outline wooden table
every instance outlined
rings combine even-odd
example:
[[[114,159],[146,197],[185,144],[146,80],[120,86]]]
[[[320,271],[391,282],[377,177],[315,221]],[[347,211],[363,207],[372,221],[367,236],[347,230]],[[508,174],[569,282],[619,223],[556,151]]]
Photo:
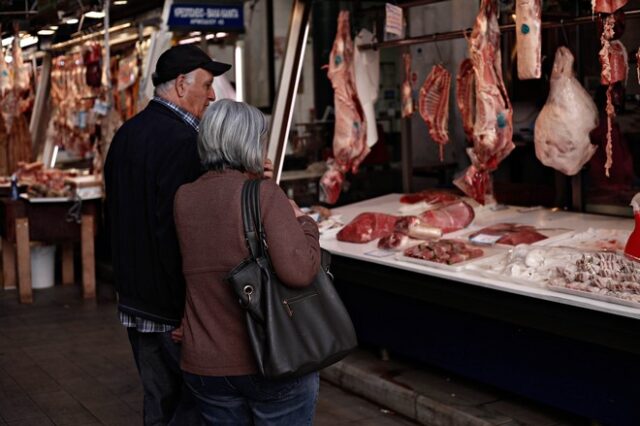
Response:
[[[83,298],[95,298],[95,276],[94,239],[97,223],[97,214],[100,200],[84,200],[77,216],[80,220],[80,224],[75,220],[68,221],[68,213],[75,203],[66,199],[50,202],[30,202],[22,199],[14,200],[0,197],[0,233],[2,237],[2,256],[4,289],[9,289],[18,286],[20,303],[32,303],[33,299],[31,276],[30,241],[36,241],[62,245],[62,285],[69,285],[74,283],[73,250],[73,243],[79,241],[81,246]]]

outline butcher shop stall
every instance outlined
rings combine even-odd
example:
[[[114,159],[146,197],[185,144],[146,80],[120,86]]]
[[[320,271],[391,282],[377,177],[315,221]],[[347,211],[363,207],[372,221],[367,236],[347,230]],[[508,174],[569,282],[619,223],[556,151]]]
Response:
[[[410,358],[566,410],[599,424],[640,425],[637,384],[640,379],[640,6],[638,0],[436,0],[381,2],[315,2],[296,0],[294,6],[270,135],[269,154],[276,166],[276,177],[287,191],[319,219],[322,247],[332,253],[334,281],[355,323],[360,342],[390,354]],[[289,118],[297,108],[296,89],[309,75],[301,72],[306,56],[313,55],[314,104],[304,128]],[[324,135],[324,149],[307,151],[297,149],[320,135]],[[314,172],[320,177],[299,189],[290,181]],[[313,51],[304,53],[310,36]]]
[[[122,123],[145,107],[154,94],[151,76],[158,56],[173,44],[197,43],[211,55],[225,62],[241,64],[243,49],[243,22],[222,28],[218,19],[214,27],[175,21],[173,2],[132,0],[131,1],[60,1],[48,6],[39,2],[9,2],[0,6],[0,154],[0,233],[2,237],[3,289],[17,289],[21,303],[30,303],[34,296],[32,289],[52,286],[56,279],[66,285],[81,281],[83,297],[90,299],[95,297],[96,258],[109,264],[110,252],[103,228],[102,200],[103,196],[102,170],[111,139]],[[233,80],[240,80],[232,74],[229,81],[224,77],[216,78],[215,87],[218,98],[236,97]],[[240,11],[243,2],[237,2],[223,7]],[[46,271],[38,265],[47,264]],[[238,82],[238,92],[244,88]]]

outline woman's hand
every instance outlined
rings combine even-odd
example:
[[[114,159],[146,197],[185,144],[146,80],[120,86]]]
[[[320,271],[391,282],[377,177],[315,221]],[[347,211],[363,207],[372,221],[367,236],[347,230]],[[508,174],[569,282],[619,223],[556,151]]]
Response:
[[[263,177],[267,179],[269,179],[273,178],[273,169],[274,171],[273,162],[269,159],[268,158],[264,160],[263,166],[264,170]]]
[[[303,212],[294,200],[289,199],[289,201],[294,211],[295,217],[297,218],[301,216],[304,216],[306,213]]]

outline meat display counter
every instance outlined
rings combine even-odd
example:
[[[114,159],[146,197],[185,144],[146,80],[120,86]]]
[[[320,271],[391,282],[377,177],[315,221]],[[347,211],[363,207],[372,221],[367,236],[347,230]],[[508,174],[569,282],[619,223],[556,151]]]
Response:
[[[352,316],[361,343],[387,348],[390,353],[409,357],[607,424],[640,424],[640,411],[637,404],[637,385],[640,381],[640,308],[551,290],[544,285],[528,284],[515,279],[484,273],[478,266],[499,261],[495,252],[485,259],[480,258],[461,267],[411,263],[394,253],[378,250],[376,241],[360,244],[337,241],[334,229],[321,234],[321,246],[332,253],[332,271],[336,278],[336,286]],[[503,206],[499,208],[475,207],[476,216],[469,229],[445,236],[467,235],[472,230],[502,222],[520,223],[557,231],[544,245],[557,244],[577,233],[593,229],[615,230],[624,235],[632,230],[634,220],[548,209]],[[332,210],[345,225],[361,212],[377,212],[398,215],[400,194],[391,194]]]

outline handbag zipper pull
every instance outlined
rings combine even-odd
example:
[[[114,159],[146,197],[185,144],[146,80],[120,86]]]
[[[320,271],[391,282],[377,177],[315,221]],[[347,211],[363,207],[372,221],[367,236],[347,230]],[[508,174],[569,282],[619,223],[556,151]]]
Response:
[[[282,301],[287,311],[289,316],[292,317],[293,315],[293,310],[292,310],[290,305],[286,299]]]

